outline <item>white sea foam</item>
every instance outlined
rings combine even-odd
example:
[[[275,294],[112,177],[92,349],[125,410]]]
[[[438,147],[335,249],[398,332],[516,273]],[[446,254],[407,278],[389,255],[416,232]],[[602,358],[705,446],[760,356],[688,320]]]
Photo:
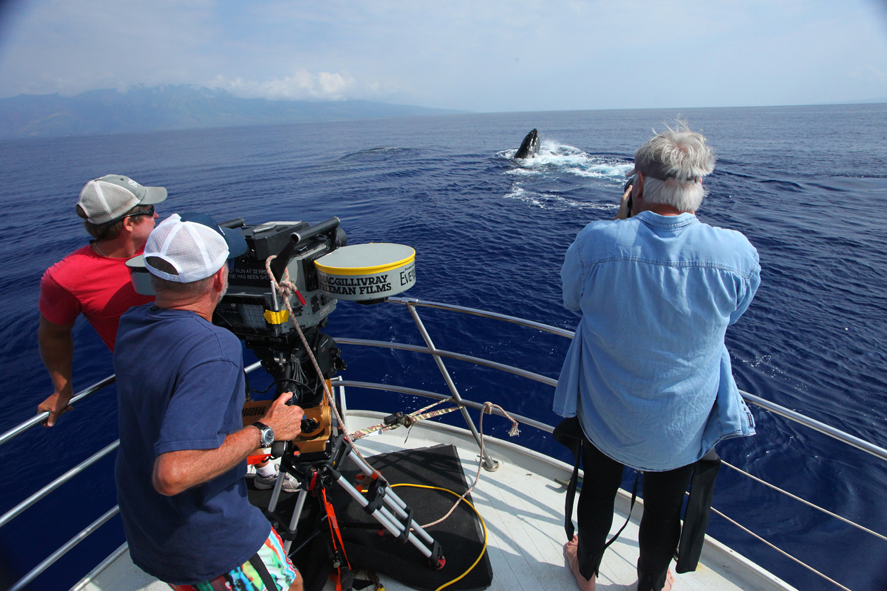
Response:
[[[510,160],[515,166],[509,168],[503,173],[513,178],[512,187],[506,198],[517,199],[539,208],[557,208],[585,210],[607,210],[617,208],[617,203],[602,203],[577,199],[546,191],[535,191],[532,187],[550,178],[563,178],[576,177],[578,183],[582,185],[581,179],[598,179],[608,186],[619,186],[625,181],[625,174],[634,165],[629,161],[609,156],[600,156],[588,153],[578,148],[551,140],[543,140],[539,153],[534,158],[522,159],[514,159],[515,149],[497,152],[497,157]]]
[[[528,190],[519,184],[515,184],[505,198],[518,200],[541,209],[554,209],[559,208],[583,211],[588,210],[615,210],[618,204],[610,203],[589,202],[568,198],[557,194]]]
[[[518,166],[508,170],[506,174],[518,176],[531,176],[554,172],[592,178],[607,179],[620,183],[624,180],[626,172],[632,168],[632,163],[616,158],[600,156],[589,154],[575,147],[558,143],[552,140],[544,140],[541,145],[539,153],[534,158],[522,159],[514,159],[515,149],[498,152],[497,157],[511,160]]]

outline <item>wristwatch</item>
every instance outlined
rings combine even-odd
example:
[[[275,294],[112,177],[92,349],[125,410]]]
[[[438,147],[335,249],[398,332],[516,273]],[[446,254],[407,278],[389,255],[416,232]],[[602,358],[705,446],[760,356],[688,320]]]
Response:
[[[259,429],[261,436],[261,443],[262,447],[268,447],[272,445],[275,440],[275,437],[273,429],[263,423],[256,421],[251,425]]]

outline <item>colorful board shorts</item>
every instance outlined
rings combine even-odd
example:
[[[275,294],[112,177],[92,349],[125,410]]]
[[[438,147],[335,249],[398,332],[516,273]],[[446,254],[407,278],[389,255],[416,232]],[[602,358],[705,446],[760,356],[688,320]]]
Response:
[[[170,585],[174,591],[287,591],[297,577],[298,573],[284,550],[282,541],[276,531],[272,529],[270,534],[263,545],[249,561],[229,572],[204,582],[193,585]],[[265,584],[259,569],[254,566],[256,556],[260,559],[276,586],[269,589]]]

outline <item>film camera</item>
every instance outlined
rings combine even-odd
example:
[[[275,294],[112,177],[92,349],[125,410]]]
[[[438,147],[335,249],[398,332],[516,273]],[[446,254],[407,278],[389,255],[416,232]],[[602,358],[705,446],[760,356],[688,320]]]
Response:
[[[301,405],[310,406],[320,403],[323,392],[321,381],[295,329],[296,322],[301,328],[326,380],[333,377],[337,371],[346,368],[333,339],[321,332],[329,315],[336,308],[336,300],[321,290],[317,269],[314,264],[316,260],[347,244],[347,236],[339,226],[339,219],[334,217],[313,227],[304,222],[269,222],[252,226],[243,225],[242,219],[223,223],[228,228],[240,227],[248,247],[247,253],[235,260],[228,276],[228,290],[216,309],[213,322],[232,331],[251,349],[274,380],[277,394],[292,390],[295,400]],[[298,291],[288,296],[293,314],[291,318],[285,303],[273,287],[266,269],[266,260],[273,255],[277,256],[269,266],[276,280],[281,282],[286,272]]]
[[[246,253],[235,260],[228,276],[228,289],[215,311],[213,322],[232,331],[253,351],[274,382],[276,395],[291,391],[294,395],[292,400],[306,411],[302,440],[296,442],[301,452],[323,451],[322,444],[329,436],[329,410],[324,399],[323,380],[329,379],[346,367],[334,340],[322,332],[339,299],[350,300],[360,303],[377,303],[409,288],[415,283],[415,252],[412,248],[395,244],[365,244],[347,247],[347,236],[339,226],[340,220],[335,217],[312,226],[304,222],[271,222],[250,226],[239,219],[220,224],[228,228],[240,228],[248,247]],[[287,277],[297,290],[283,297],[271,284],[269,269],[277,282]],[[296,324],[304,335],[307,348],[299,336]],[[321,376],[315,368],[312,357],[316,360]]]
[[[312,227],[302,222],[271,222],[249,227],[239,220],[222,224],[230,228],[240,227],[247,244],[247,252],[236,259],[228,275],[228,290],[216,308],[213,322],[234,332],[254,352],[274,380],[277,395],[292,390],[292,400],[305,410],[301,435],[292,442],[274,442],[272,456],[283,456],[280,469],[297,477],[302,486],[288,526],[283,531],[287,539],[285,547],[288,552],[309,491],[337,484],[403,544],[410,540],[428,559],[432,568],[441,569],[445,563],[440,545],[412,519],[412,512],[365,461],[352,453],[352,447],[341,433],[333,436],[328,405],[322,384],[345,366],[334,340],[321,332],[338,299],[374,304],[409,288],[415,283],[415,250],[397,244],[367,244],[347,247],[347,238],[335,217]],[[348,458],[372,481],[365,496],[335,470]],[[287,278],[296,289],[283,295],[272,284],[269,271],[277,282]],[[280,479],[267,509],[272,515],[277,509]],[[311,357],[315,357],[320,373],[315,368]],[[392,510],[402,518],[393,518]]]
[[[228,288],[215,310],[213,322],[237,335],[255,354],[274,381],[275,397],[285,392],[293,391],[292,402],[305,409],[308,420],[302,423],[303,439],[326,440],[330,433],[329,409],[324,398],[324,382],[346,367],[334,340],[322,332],[339,299],[367,304],[380,302],[415,285],[415,250],[399,244],[376,243],[347,246],[347,236],[339,226],[340,220],[334,217],[313,226],[301,221],[268,222],[257,225],[246,225],[241,217],[218,225],[229,230],[239,229],[247,245],[247,251],[235,260],[228,273]],[[138,256],[127,263],[132,272],[132,282],[137,292],[144,295],[154,295],[149,273]],[[257,419],[265,413],[258,407],[244,409],[244,422]],[[295,287],[290,291],[278,291],[269,275],[269,270],[277,284],[284,279]],[[315,451],[312,445],[299,445],[299,449]],[[316,359],[319,371],[313,366]]]

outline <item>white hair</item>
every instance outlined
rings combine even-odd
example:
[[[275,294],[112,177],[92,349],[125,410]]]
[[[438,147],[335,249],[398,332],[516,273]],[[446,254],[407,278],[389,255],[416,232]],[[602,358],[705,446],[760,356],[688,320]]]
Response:
[[[697,212],[707,192],[700,181],[689,181],[685,182],[674,179],[663,181],[649,177],[645,177],[643,188],[643,198],[645,202],[650,203],[670,205],[682,212]]]
[[[670,205],[683,212],[696,212],[707,192],[700,180],[713,171],[716,159],[714,151],[701,134],[690,131],[686,122],[678,120],[674,130],[668,126],[668,130],[657,134],[637,150],[635,157],[635,168],[644,174],[643,199],[649,203]]]

